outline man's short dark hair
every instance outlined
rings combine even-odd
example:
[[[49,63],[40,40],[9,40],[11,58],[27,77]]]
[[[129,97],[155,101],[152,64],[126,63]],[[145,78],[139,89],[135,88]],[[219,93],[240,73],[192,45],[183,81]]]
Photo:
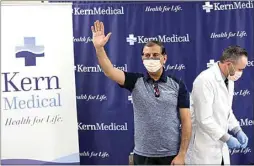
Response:
[[[226,61],[235,62],[237,62],[239,59],[240,58],[243,56],[248,57],[247,51],[243,48],[242,48],[239,46],[231,46],[227,47],[223,52],[223,54],[220,58],[220,62],[222,63]]]
[[[151,47],[155,45],[157,45],[161,47],[161,54],[164,55],[166,54],[166,50],[162,42],[160,42],[156,40],[153,40],[149,41],[145,44],[143,48],[146,47]]]

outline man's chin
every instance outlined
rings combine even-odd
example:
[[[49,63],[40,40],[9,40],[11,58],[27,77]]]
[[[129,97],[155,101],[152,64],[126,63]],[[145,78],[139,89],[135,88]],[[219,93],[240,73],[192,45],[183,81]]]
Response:
[[[160,71],[160,69],[154,72],[148,71],[147,71],[149,74],[154,75],[158,74]]]

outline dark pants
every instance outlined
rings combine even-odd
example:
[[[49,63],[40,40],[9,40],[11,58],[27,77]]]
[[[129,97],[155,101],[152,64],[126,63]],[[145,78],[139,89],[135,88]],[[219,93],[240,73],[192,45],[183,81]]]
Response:
[[[224,161],[222,157],[222,160],[221,165],[224,165]]]
[[[134,165],[170,165],[172,161],[175,157],[175,156],[159,157],[149,157],[141,156],[136,154],[135,153],[133,157],[134,163]]]

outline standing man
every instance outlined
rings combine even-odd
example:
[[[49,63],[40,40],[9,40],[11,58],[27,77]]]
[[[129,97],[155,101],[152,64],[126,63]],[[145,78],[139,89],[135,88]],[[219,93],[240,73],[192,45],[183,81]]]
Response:
[[[153,165],[184,164],[185,156],[191,135],[191,121],[189,107],[189,93],[185,85],[182,81],[165,74],[163,66],[167,59],[166,51],[162,43],[155,41],[150,41],[144,46],[142,56],[143,63],[148,72],[144,74],[124,72],[123,71],[113,67],[104,49],[104,46],[109,39],[111,33],[104,35],[104,26],[102,22],[96,21],[91,28],[93,33],[93,42],[99,63],[103,70],[105,75],[120,85],[120,87],[127,89],[132,93],[134,113],[134,137],[135,142],[134,155],[134,165]]]
[[[223,54],[218,62],[208,69],[200,73],[195,80],[193,84],[193,88],[191,96],[193,104],[192,106],[194,115],[193,130],[193,140],[192,151],[190,156],[191,164],[225,164],[230,164],[228,147],[231,148],[245,148],[248,143],[248,138],[242,130],[232,111],[232,105],[234,90],[234,81],[237,81],[241,76],[247,64],[247,54],[246,50],[238,46],[230,46],[224,50]],[[232,135],[228,134],[228,131],[232,131]]]

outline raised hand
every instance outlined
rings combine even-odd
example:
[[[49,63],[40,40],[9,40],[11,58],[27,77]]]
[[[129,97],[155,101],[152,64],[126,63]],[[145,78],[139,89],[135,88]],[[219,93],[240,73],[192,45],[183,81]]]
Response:
[[[91,28],[93,35],[93,41],[92,39],[95,48],[98,49],[102,47],[104,47],[104,46],[107,42],[108,41],[110,36],[111,36],[111,33],[108,33],[107,36],[105,36],[104,31],[104,26],[103,22],[101,22],[97,20],[98,21],[94,22],[94,26],[91,26]]]

